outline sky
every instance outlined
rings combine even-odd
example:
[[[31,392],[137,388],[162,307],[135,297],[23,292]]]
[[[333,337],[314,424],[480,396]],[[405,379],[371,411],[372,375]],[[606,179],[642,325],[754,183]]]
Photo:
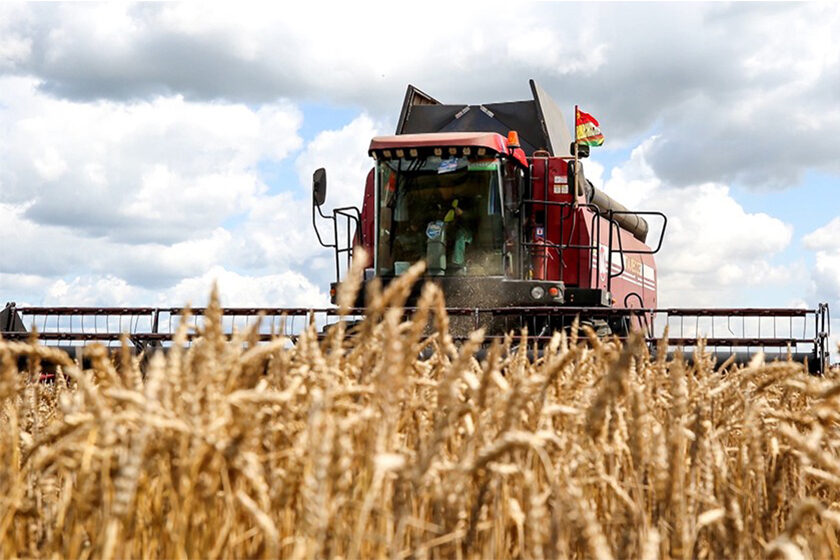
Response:
[[[808,306],[827,301],[840,319],[840,41],[840,7],[835,3],[427,3],[407,9],[393,3],[312,4],[269,7],[246,4],[0,4],[0,298],[23,305],[157,305],[204,304],[213,281],[218,282],[225,306],[325,306],[334,272],[332,251],[319,246],[311,226],[311,176],[316,167],[328,168],[327,207],[359,204],[371,161],[366,150],[372,136],[393,133],[406,88],[411,83],[444,103],[474,104],[531,99],[528,79],[536,80],[569,116],[576,103],[599,119],[606,141],[584,164],[591,181],[631,209],[663,211],[670,220],[658,261],[660,306]],[[840,334],[840,321],[833,321],[834,339]]]

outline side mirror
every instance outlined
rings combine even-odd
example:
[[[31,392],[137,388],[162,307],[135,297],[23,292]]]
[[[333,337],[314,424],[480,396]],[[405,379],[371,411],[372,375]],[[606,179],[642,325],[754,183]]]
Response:
[[[582,158],[581,159],[589,157],[590,153],[590,146],[586,144],[577,144],[577,150],[578,158]],[[575,146],[575,142],[572,142],[570,146],[570,153],[574,154]]]
[[[568,185],[574,194],[575,198],[581,194],[585,194],[585,187],[581,190],[581,184],[585,184],[586,180],[583,171],[583,163],[578,161],[576,166],[574,161],[569,161],[567,164],[567,179]]]
[[[326,196],[326,186],[327,188],[326,171],[324,168],[318,168],[313,175],[313,204],[319,207],[324,203]]]
[[[567,161],[567,184],[570,188],[574,189],[576,182],[576,171],[574,161]]]

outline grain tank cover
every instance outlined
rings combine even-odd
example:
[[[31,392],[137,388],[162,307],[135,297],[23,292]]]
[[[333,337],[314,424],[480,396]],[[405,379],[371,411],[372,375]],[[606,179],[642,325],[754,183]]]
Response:
[[[529,158],[537,149],[547,150],[552,156],[570,156],[569,150],[571,137],[561,110],[542,88],[530,79],[530,84],[533,96],[532,100],[473,105],[453,104],[443,104],[413,86],[408,87],[396,131],[397,135],[406,134],[450,132],[494,132],[506,137],[509,130],[516,130],[519,134],[521,146]]]

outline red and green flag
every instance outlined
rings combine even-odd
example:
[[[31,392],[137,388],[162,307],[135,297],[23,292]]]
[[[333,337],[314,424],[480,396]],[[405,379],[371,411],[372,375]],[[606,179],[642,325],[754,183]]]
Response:
[[[604,137],[600,130],[598,121],[591,115],[576,108],[576,117],[575,121],[576,125],[576,143],[592,146],[601,146],[604,142]]]

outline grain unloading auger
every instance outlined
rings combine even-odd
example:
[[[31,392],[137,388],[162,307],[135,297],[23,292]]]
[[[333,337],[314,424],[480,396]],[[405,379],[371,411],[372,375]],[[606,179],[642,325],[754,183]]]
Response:
[[[375,279],[386,285],[403,274],[414,261],[426,262],[425,280],[436,283],[445,294],[454,338],[466,336],[473,328],[484,327],[490,339],[527,327],[531,340],[548,339],[554,331],[569,328],[576,318],[602,335],[627,336],[633,329],[641,331],[653,347],[668,326],[670,352],[680,347],[689,357],[700,342],[722,362],[734,355],[741,362],[760,349],[769,356],[806,362],[811,371],[824,371],[828,361],[828,306],[823,304],[814,309],[657,309],[658,277],[654,257],[662,245],[667,219],[660,211],[630,211],[586,180],[580,159],[588,156],[588,147],[572,141],[561,111],[543,89],[531,80],[532,100],[474,105],[446,105],[409,85],[395,134],[373,138],[368,151],[375,163],[366,180],[362,209],[342,206],[325,215],[322,209],[326,196],[326,172],[319,168],[313,176],[313,225],[320,244],[334,250],[336,279],[330,288],[333,299],[358,245],[368,254],[356,311],[361,314],[368,284]],[[41,340],[70,347],[94,340],[115,345],[124,331],[138,348],[169,344],[184,310],[177,308],[43,308],[7,306],[0,316],[3,338],[25,338],[25,326],[34,325]],[[293,338],[312,320],[321,327],[340,318],[336,309],[239,308],[225,310],[226,330],[245,326],[262,313],[261,336],[265,339],[281,332]],[[322,236],[317,219],[331,221],[332,234]],[[655,244],[645,244],[650,230],[656,230]],[[194,309],[193,321],[201,322],[203,309]],[[420,283],[408,303],[415,303]]]

